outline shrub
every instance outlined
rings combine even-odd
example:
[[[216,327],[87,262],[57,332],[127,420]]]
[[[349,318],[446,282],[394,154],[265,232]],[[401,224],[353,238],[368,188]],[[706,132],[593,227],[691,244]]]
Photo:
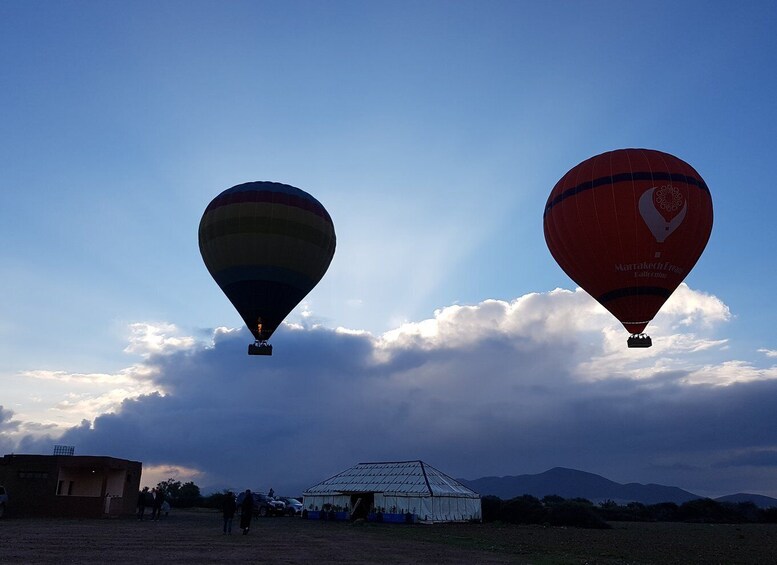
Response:
[[[523,524],[535,524],[547,522],[547,516],[546,511],[539,499],[530,495],[524,495],[504,502],[499,513],[499,519],[505,522]]]
[[[659,521],[661,522],[674,521],[680,520],[679,507],[676,503],[670,502],[664,502],[651,505],[647,507],[647,514],[652,521]]]
[[[498,520],[502,502],[500,498],[492,495],[481,497],[481,502],[482,518],[483,522],[492,522]]]
[[[594,511],[593,505],[588,501],[583,502],[576,500],[572,500],[556,504],[550,509],[549,521],[553,526],[568,526],[586,528],[606,529],[611,527]]]
[[[708,498],[697,499],[686,502],[681,505],[678,513],[681,520],[688,522],[715,523],[741,523],[745,521],[744,516],[730,507]]]
[[[764,509],[759,512],[759,521],[765,523],[777,523],[777,507],[769,507],[771,508]]]

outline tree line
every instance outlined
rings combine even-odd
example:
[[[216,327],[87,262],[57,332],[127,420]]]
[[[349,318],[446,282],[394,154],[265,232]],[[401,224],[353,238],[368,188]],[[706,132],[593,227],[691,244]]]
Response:
[[[636,502],[621,505],[609,500],[596,504],[584,498],[565,499],[555,495],[546,496],[541,499],[530,495],[523,495],[505,501],[495,496],[483,496],[482,501],[482,514],[484,523],[497,521],[519,524],[541,524],[590,528],[610,528],[608,522],[619,521],[644,521],[718,523],[777,523],[777,508],[761,509],[751,502],[730,503],[717,501],[707,498],[696,499],[679,504],[670,502],[648,505]]]
[[[183,483],[172,478],[159,482],[156,486],[164,495],[166,500],[170,503],[171,507],[178,508],[191,508],[196,507],[221,509],[228,494],[228,490],[204,496],[201,493],[200,487],[191,481]],[[233,496],[238,493],[232,493]]]
[[[171,507],[181,508],[198,507],[203,505],[203,498],[201,494],[200,489],[195,483],[190,481],[183,483],[172,478],[159,482],[156,486],[157,490],[161,492],[166,500],[170,503]]]
[[[597,504],[583,498],[565,499],[556,495],[548,495],[541,499],[531,495],[523,495],[507,500],[494,496],[482,496],[482,516],[484,522],[501,522],[519,524],[541,524],[590,528],[609,528],[609,522],[620,521],[725,523],[777,523],[777,507],[763,509],[750,502],[733,503],[716,501],[708,498],[696,499],[679,504],[668,502],[649,505],[633,502],[623,505],[607,500]],[[202,497],[200,489],[194,482],[181,482],[171,478],[157,483],[157,488],[161,490],[172,507],[180,508],[201,507],[220,509],[227,494],[227,490]]]

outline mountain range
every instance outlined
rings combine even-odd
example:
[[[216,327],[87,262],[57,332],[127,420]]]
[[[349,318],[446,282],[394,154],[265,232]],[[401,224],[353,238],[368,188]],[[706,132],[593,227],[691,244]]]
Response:
[[[497,477],[484,477],[472,480],[456,479],[461,483],[484,496],[493,495],[505,500],[526,494],[541,498],[548,495],[556,495],[566,499],[573,498],[583,498],[598,504],[608,499],[622,505],[631,502],[638,502],[647,505],[668,502],[679,504],[703,497],[677,487],[654,484],[629,483],[625,484],[618,483],[596,474],[567,468],[556,467],[542,473]],[[720,502],[752,502],[762,508],[777,507],[777,499],[757,494],[738,493],[714,499]]]

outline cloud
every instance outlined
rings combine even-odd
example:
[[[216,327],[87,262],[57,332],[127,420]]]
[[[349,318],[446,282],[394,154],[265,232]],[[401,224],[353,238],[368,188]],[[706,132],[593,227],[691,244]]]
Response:
[[[190,482],[200,485],[203,474],[200,470],[174,465],[144,465],[143,470],[143,479],[144,483],[150,486],[166,480],[172,478],[183,483]]]
[[[723,468],[728,467],[745,466],[749,467],[752,466],[773,468],[777,467],[777,449],[754,449],[750,450],[744,450],[733,455],[725,460],[721,461],[717,466]]]
[[[690,289],[687,284],[682,283],[670,297],[662,308],[659,317],[672,320],[673,326],[690,326],[694,324],[700,324],[706,328],[718,323],[727,321],[732,317],[729,308],[719,298],[697,290]]]
[[[14,414],[12,410],[7,409],[0,405],[0,436],[15,432],[19,429],[20,423],[19,421],[13,419]]]
[[[195,344],[195,339],[188,336],[179,336],[175,325],[166,323],[157,324],[145,322],[130,324],[131,335],[125,352],[138,354],[144,357],[148,357],[155,354],[163,354],[190,348]]]
[[[20,424],[19,420],[13,420],[14,412],[0,405],[0,449],[2,449],[4,453],[12,451],[15,443],[13,440],[13,434],[17,433],[19,429]]]
[[[359,461],[423,459],[449,473],[466,478],[543,471],[557,464],[601,473],[615,480],[676,484],[700,494],[753,478],[746,466],[720,466],[742,450],[777,450],[771,430],[777,429],[777,415],[772,408],[777,392],[777,367],[724,358],[726,341],[714,334],[730,317],[729,309],[716,298],[683,286],[674,305],[656,319],[654,348],[632,351],[625,347],[626,333],[603,308],[580,290],[528,294],[512,301],[487,300],[475,305],[442,307],[431,319],[405,324],[378,337],[363,331],[286,324],[275,333],[273,357],[247,357],[246,346],[252,340],[247,330],[214,329],[211,342],[186,341],[173,326],[140,328],[135,334],[145,358],[127,377],[150,388],[67,430],[56,442],[77,446],[77,453],[106,454],[143,461],[147,469],[173,468],[205,487],[251,488],[293,494]],[[18,440],[24,449],[49,453],[53,439],[29,434]],[[737,486],[777,495],[777,479],[759,477],[759,484]],[[174,341],[164,333],[166,328],[177,333]]]
[[[53,429],[63,431],[67,427],[78,424],[85,418],[91,419],[101,414],[118,410],[126,399],[134,398],[157,391],[164,391],[164,387],[156,381],[157,368],[153,364],[139,363],[113,373],[79,373],[63,371],[41,370],[22,371],[18,376],[23,380],[44,382],[29,385],[38,392],[18,414],[22,428],[31,433],[51,433]]]

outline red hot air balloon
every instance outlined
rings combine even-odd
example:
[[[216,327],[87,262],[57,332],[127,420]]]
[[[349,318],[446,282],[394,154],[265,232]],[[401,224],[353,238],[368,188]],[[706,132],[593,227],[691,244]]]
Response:
[[[206,267],[243,319],[256,340],[248,349],[250,355],[271,355],[273,347],[266,342],[286,316],[309,293],[325,274],[334,255],[336,240],[333,223],[327,211],[313,196],[293,186],[272,182],[249,182],[227,189],[213,199],[205,210],[199,225],[199,247]]]
[[[544,234],[550,252],[567,275],[615,316],[632,335],[628,341],[629,347],[650,347],[651,339],[642,333],[647,325],[697,262],[709,239],[713,221],[712,201],[708,187],[697,171],[679,158],[656,150],[640,149],[622,149],[601,154],[580,163],[559,180],[551,192],[544,211]]]

